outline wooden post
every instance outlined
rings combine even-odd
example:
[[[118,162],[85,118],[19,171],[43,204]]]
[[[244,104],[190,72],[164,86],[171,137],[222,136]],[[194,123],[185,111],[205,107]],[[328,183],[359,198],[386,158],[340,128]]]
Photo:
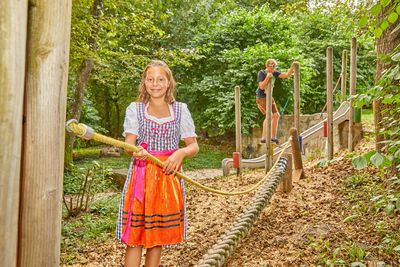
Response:
[[[294,75],[294,127],[299,131],[297,132],[301,132],[300,127],[300,67],[298,63],[295,64]]]
[[[353,37],[351,41],[350,63],[350,88],[349,92],[350,96],[350,103],[349,122],[348,144],[348,148],[349,152],[353,152],[353,133],[354,123],[353,125],[354,120],[353,118],[354,114],[353,99],[352,101],[351,97],[355,95],[356,91],[356,80],[357,64],[356,60],[357,50],[357,42],[355,37]]]
[[[347,73],[347,52],[348,51],[344,50],[342,52],[342,63],[341,80],[341,101],[344,101],[346,97],[346,91]]]
[[[265,172],[267,173],[272,166],[272,160],[271,151],[272,147],[271,142],[271,122],[272,102],[272,97],[273,87],[275,79],[276,78],[272,77],[267,86],[266,91],[266,126],[265,124],[266,130],[265,137],[266,143]]]
[[[17,263],[18,217],[19,201],[21,152],[22,142],[22,124],[25,72],[26,30],[28,6],[28,1],[0,0],[0,7],[0,107],[0,130],[1,134],[0,151],[0,266],[9,266],[14,267]]]
[[[327,89],[327,112],[328,134],[328,153],[327,157],[329,160],[333,158],[333,150],[334,152],[333,143],[333,49],[332,47],[328,47],[326,53],[326,67]]]
[[[29,11],[28,24],[27,63],[26,74],[24,115],[26,119],[23,128],[23,143],[21,175],[20,213],[18,251],[18,266],[60,266],[60,247],[62,204],[63,168],[65,129],[66,101],[71,20],[72,0],[35,0]]]
[[[241,107],[240,92],[240,88],[239,86],[235,86],[235,118],[236,138],[236,152],[239,152],[239,168],[237,168],[237,176],[241,175],[240,174],[241,168],[242,148],[241,123]]]
[[[292,128],[290,129],[291,141],[291,145],[292,153],[293,157],[294,169],[293,181],[296,182],[305,176],[304,175],[303,168],[302,159],[299,142],[298,139],[298,132],[296,128]]]
[[[285,172],[282,178],[282,180],[278,187],[279,192],[280,191],[282,191],[285,193],[290,193],[293,187],[292,180],[292,164],[293,166],[292,159],[292,155],[290,154],[284,154],[284,158],[285,156],[288,160],[288,164]]]

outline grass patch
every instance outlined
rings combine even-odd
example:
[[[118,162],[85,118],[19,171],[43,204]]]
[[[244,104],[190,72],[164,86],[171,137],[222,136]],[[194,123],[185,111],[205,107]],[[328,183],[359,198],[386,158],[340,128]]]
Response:
[[[199,153],[194,157],[185,159],[183,166],[184,170],[207,169],[216,168],[221,168],[221,163],[223,159],[229,157],[233,157],[226,152],[218,150],[217,148],[211,145],[207,144],[199,144]]]
[[[374,119],[373,110],[371,109],[362,109],[362,114],[361,118],[362,122],[366,123],[367,125],[371,125],[371,127],[374,123]]]
[[[346,218],[355,217],[351,220],[347,220],[346,223],[355,225],[359,228],[360,234],[367,233],[371,240],[379,240],[378,244],[373,245],[370,243],[367,247],[363,247],[350,240],[343,244],[342,247],[346,252],[348,262],[369,260],[370,255],[376,257],[390,264],[400,261],[400,233],[398,230],[400,227],[400,221],[398,220],[399,210],[396,209],[396,196],[400,196],[398,190],[388,185],[387,180],[383,174],[377,173],[360,172],[346,178],[339,186],[339,191],[344,198],[348,201],[348,209],[353,214]]]
[[[200,149],[198,154],[192,158],[186,158],[183,164],[184,170],[206,169],[215,168],[221,168],[221,162],[224,158],[228,157],[232,157],[232,155],[228,153],[229,149],[223,148],[219,146],[206,143],[200,143],[199,146]],[[89,168],[92,164],[93,160],[95,160],[102,166],[112,169],[124,169],[128,168],[131,160],[130,156],[124,153],[119,157],[100,157],[100,148],[96,147],[97,148],[83,148],[79,150],[79,155],[85,155],[80,159],[75,161],[75,166],[79,169],[83,170]]]

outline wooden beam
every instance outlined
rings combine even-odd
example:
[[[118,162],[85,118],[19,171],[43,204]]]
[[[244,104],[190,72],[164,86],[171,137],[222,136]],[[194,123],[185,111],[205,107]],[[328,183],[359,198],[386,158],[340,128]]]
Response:
[[[60,248],[62,204],[63,167],[67,84],[72,0],[32,0],[29,7],[28,28],[27,59],[24,115],[26,119],[23,129],[23,157],[21,171],[21,193],[18,254],[18,266],[59,266],[60,260]]]
[[[294,76],[294,127],[299,131],[297,132],[301,132],[300,125],[300,67],[298,63],[295,63]]]
[[[266,119],[266,124],[265,126],[266,130],[264,138],[266,141],[266,147],[265,168],[265,172],[267,173],[272,166],[272,161],[273,161],[271,153],[272,149],[271,138],[271,128],[272,100],[273,90],[275,78],[273,77],[272,77],[269,82],[266,89],[266,114],[265,121]]]
[[[0,130],[1,134],[0,151],[0,266],[16,266],[17,262],[18,220],[20,177],[20,167],[21,161],[23,104],[25,73],[26,29],[28,6],[28,0],[17,1],[13,0],[0,0],[0,7],[0,101]]]
[[[242,149],[242,145],[241,126],[241,107],[240,92],[240,88],[239,86],[235,86],[235,119],[236,139],[236,152],[239,152],[239,168],[237,168],[237,175],[240,175],[241,167]]]
[[[298,136],[299,138],[298,132],[296,128],[292,128],[290,129],[291,141],[291,146],[293,159],[294,167],[293,169],[296,174],[300,173],[300,176],[295,176],[295,180],[294,178],[293,181],[297,182],[301,179],[299,178],[304,178],[302,159]]]
[[[326,68],[327,90],[327,112],[328,134],[328,153],[327,157],[329,160],[333,158],[333,150],[334,152],[333,143],[333,49],[332,47],[328,47],[326,51]]]
[[[353,138],[354,118],[353,120],[354,113],[353,100],[350,98],[355,95],[356,91],[356,81],[357,63],[356,59],[357,49],[357,41],[355,37],[353,37],[351,41],[350,63],[350,86],[349,90],[350,100],[349,124],[348,144],[348,148],[349,152],[352,152],[354,147],[353,144]]]

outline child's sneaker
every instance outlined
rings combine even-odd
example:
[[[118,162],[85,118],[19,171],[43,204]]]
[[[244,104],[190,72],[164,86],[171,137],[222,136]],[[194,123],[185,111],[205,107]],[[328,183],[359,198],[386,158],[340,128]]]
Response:
[[[271,138],[271,143],[276,143],[274,144],[279,145],[279,140],[276,138]]]

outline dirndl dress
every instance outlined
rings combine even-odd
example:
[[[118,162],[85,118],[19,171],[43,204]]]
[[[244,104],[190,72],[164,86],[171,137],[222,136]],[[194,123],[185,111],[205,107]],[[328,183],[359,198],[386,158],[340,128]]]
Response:
[[[169,246],[178,244],[183,242],[186,237],[186,211],[185,204],[184,185],[183,180],[173,175],[167,175],[162,172],[162,168],[157,165],[148,159],[144,161],[133,158],[128,173],[122,193],[120,204],[116,233],[117,239],[129,246],[141,246],[148,248],[159,246]],[[179,148],[181,112],[181,103],[175,101],[172,105],[174,115],[172,120],[161,124],[154,121],[148,118],[145,113],[146,104],[137,102],[137,113],[139,124],[139,132],[137,144],[146,146],[149,153],[164,161],[175,151]]]

